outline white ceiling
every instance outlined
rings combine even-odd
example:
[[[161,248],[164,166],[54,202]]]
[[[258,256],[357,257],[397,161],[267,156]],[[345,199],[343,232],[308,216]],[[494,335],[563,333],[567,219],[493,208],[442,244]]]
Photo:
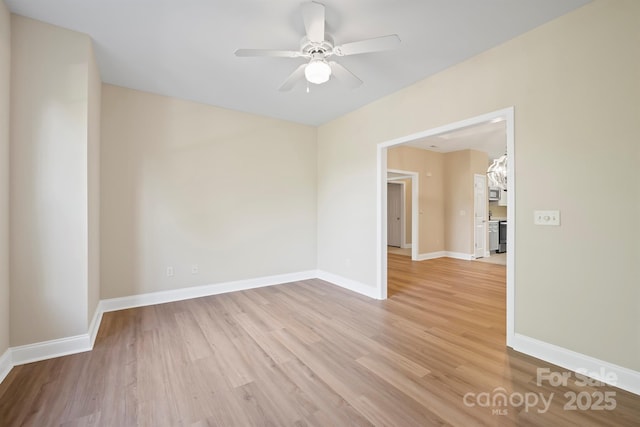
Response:
[[[319,125],[449,67],[585,4],[591,0],[350,0],[322,0],[326,7],[327,30],[338,44],[397,33],[403,42],[398,50],[338,58],[339,62],[365,82],[357,89],[348,89],[334,79],[321,86],[312,86],[309,94],[302,83],[290,92],[279,92],[278,87],[303,60],[299,58],[238,58],[233,54],[237,48],[260,48],[297,50],[304,31],[299,0],[4,0],[12,12],[88,34],[93,38],[98,63],[103,81],[107,83],[306,124]]]
[[[499,157],[506,153],[507,146],[506,131],[506,121],[501,119],[475,125],[438,135],[435,135],[408,143],[405,145],[428,150],[443,153],[469,149],[486,152],[490,161]]]

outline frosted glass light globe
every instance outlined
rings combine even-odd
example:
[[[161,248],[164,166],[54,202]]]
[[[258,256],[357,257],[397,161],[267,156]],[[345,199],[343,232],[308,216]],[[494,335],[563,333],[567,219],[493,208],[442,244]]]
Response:
[[[305,68],[305,76],[307,80],[311,83],[317,84],[321,84],[327,82],[331,75],[331,69],[329,65],[323,60],[312,60]]]

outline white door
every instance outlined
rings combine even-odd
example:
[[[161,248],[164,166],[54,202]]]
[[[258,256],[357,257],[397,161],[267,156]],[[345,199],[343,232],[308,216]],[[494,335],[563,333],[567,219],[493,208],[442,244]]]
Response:
[[[486,240],[486,209],[488,201],[487,194],[486,175],[475,174],[474,177],[474,258],[481,258],[485,256]]]
[[[388,183],[387,188],[387,226],[388,230],[387,237],[387,241],[389,246],[401,247],[402,220],[403,210],[402,192],[403,186],[398,183]]]

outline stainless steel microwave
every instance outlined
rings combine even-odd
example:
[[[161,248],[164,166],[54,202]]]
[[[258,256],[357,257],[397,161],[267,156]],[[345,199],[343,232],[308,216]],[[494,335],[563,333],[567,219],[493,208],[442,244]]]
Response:
[[[489,188],[488,197],[489,201],[498,201],[500,200],[501,190],[500,188]]]

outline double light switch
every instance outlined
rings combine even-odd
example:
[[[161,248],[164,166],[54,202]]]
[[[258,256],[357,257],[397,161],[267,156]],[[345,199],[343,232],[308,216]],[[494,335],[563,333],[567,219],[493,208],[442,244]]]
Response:
[[[534,225],[555,226],[560,226],[560,210],[535,210],[534,213]]]

